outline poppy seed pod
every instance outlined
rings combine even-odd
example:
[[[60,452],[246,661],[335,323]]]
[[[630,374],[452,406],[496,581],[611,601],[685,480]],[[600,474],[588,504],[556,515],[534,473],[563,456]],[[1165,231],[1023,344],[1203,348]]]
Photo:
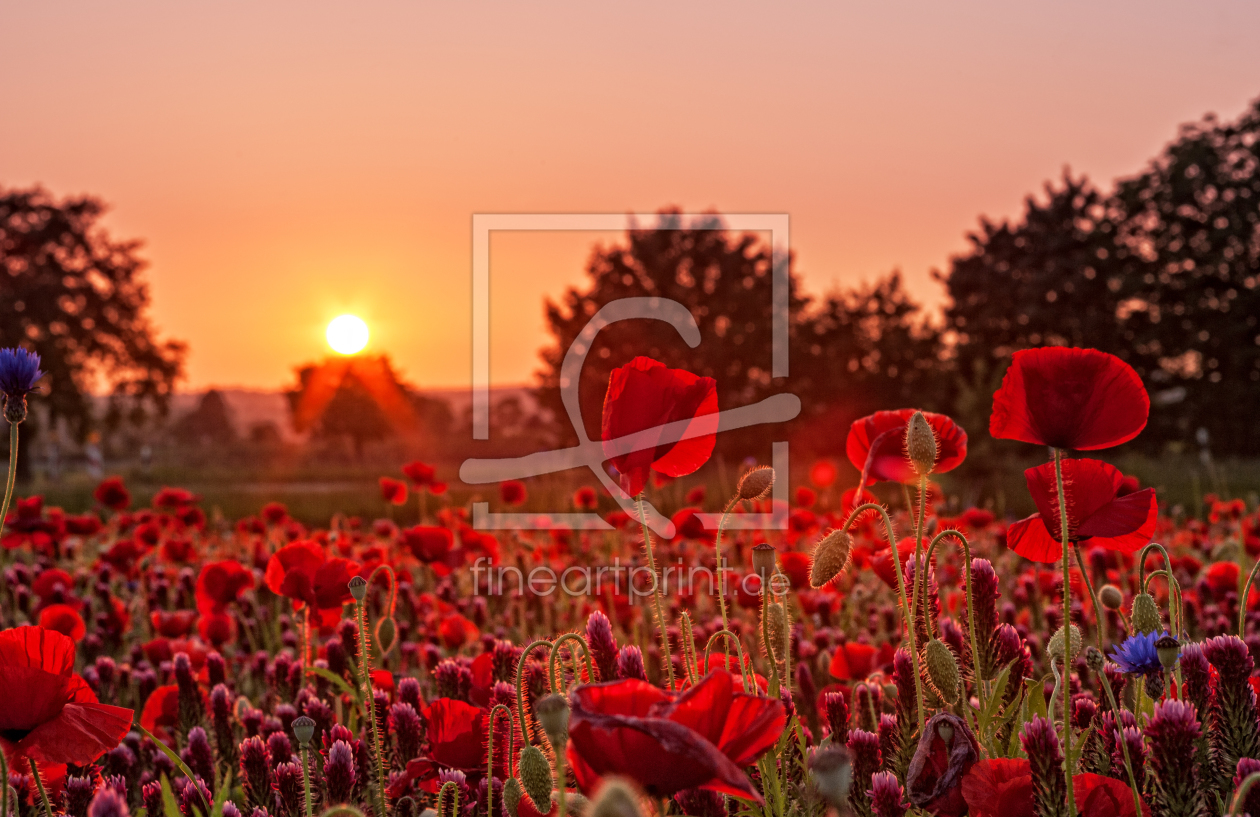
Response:
[[[1161,620],[1159,610],[1153,597],[1147,593],[1140,593],[1134,597],[1131,609],[1131,621],[1135,630],[1143,634],[1155,632],[1161,629]]]
[[[765,497],[772,489],[775,477],[775,472],[771,466],[757,466],[748,471],[740,478],[737,488],[738,497],[742,500],[756,500]]]
[[[294,735],[298,741],[303,746],[307,746],[313,738],[316,725],[315,721],[309,717],[305,716],[301,716],[293,720],[291,727]]]
[[[777,553],[774,547],[764,542],[752,548],[752,565],[754,573],[761,579],[763,591],[768,589],[768,581],[775,568]]]
[[[1119,610],[1123,602],[1123,593],[1119,588],[1111,584],[1105,584],[1099,590],[1099,601],[1106,609],[1113,610]]]
[[[642,817],[638,802],[638,798],[632,788],[624,782],[614,777],[606,779],[597,792],[590,813],[590,817]]]
[[[535,713],[547,736],[553,748],[560,751],[567,741],[567,734],[570,710],[568,703],[563,696],[556,694],[550,694],[538,701],[535,705]]]
[[[1180,643],[1176,638],[1166,633],[1155,641],[1155,648],[1161,664],[1166,671],[1170,671],[1176,666],[1180,653]]]
[[[935,466],[937,451],[937,446],[934,434],[930,425],[922,412],[915,412],[907,425],[906,438],[906,454],[920,476],[925,476],[931,473]]]
[[[545,814],[550,811],[550,801],[553,784],[550,766],[542,752],[531,744],[526,744],[521,751],[518,763],[521,785],[539,813]]]
[[[820,588],[837,577],[847,564],[853,540],[845,531],[837,529],[830,532],[819,542],[814,551],[809,582],[813,588]]]
[[[827,801],[837,808],[845,808],[852,781],[852,769],[849,751],[845,748],[837,745],[815,751],[809,762],[810,775],[816,789]]]
[[[349,580],[348,585],[349,590],[353,598],[359,602],[363,601],[366,595],[367,585],[367,581],[361,576],[355,576]]]
[[[926,657],[927,673],[933,687],[945,703],[954,704],[959,700],[962,692],[962,681],[957,661],[952,651],[943,641],[933,638],[926,646]]]
[[[502,791],[502,797],[504,808],[509,817],[517,817],[518,811],[518,806],[522,797],[522,792],[520,783],[517,778],[511,777],[504,785]]]

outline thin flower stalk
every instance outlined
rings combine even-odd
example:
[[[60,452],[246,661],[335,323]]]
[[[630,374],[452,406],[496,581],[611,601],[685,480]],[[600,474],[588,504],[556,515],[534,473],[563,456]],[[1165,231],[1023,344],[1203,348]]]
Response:
[[[967,602],[968,625],[970,646],[973,664],[979,660],[978,643],[975,626],[975,605],[972,584],[972,558],[968,540],[959,530],[948,529],[940,532],[933,537],[927,549],[925,566],[922,572],[926,573],[926,565],[931,563],[937,545],[943,540],[951,537],[957,540],[963,552],[964,562],[965,590]],[[980,712],[986,711],[986,706],[984,684],[977,666],[974,679],[974,684]],[[967,706],[963,711],[969,715],[971,707]]]
[[[539,647],[547,647],[549,651],[549,657],[555,653],[552,642],[541,639],[532,642],[523,650],[518,660],[515,683],[517,696],[518,716],[518,723],[522,731],[523,740],[527,745],[531,744],[530,736],[525,715],[524,695],[525,679],[525,664],[530,654]],[[554,671],[548,678],[553,682],[552,691],[556,691],[554,684]]]
[[[594,680],[596,676],[592,657],[588,643],[584,637],[576,633],[566,633],[550,644],[549,669],[549,678],[553,692],[562,693],[562,678],[558,672],[558,661],[561,655],[560,649],[569,642],[575,642],[581,646],[587,672],[587,676],[590,680]],[[576,655],[573,658],[575,679],[580,680],[581,674]]]
[[[1070,560],[1069,523],[1067,516],[1066,503],[1062,466],[1063,450],[1055,448],[1054,459],[1060,530],[1063,616],[1064,640],[1064,671],[1066,676],[1072,665]],[[1076,811],[1073,792],[1073,779],[1074,770],[1071,728],[1070,684],[1064,683],[1062,687],[1062,710],[1061,715],[1062,741],[1064,748],[1064,764],[1069,815],[1075,817]]]
[[[496,716],[501,714],[506,716],[508,720],[507,745],[506,749],[510,774],[510,768],[513,745],[513,728],[511,712],[506,705],[496,704],[490,711],[487,721],[487,817],[495,817],[493,805],[494,755],[494,724]]]
[[[653,595],[656,621],[662,646],[662,656],[669,690],[674,691],[676,686],[672,663],[672,658],[666,622],[664,614],[660,580],[655,565],[650,532],[647,525],[644,507],[644,497],[641,493],[637,499],[637,503],[644,540],[644,545],[653,582]]]
[[[38,770],[35,760],[31,759],[30,764],[32,778],[35,783],[41,799],[45,812],[45,817],[53,817],[53,812],[47,792]],[[7,787],[8,783],[7,777],[2,783]]]
[[[385,803],[386,780],[384,766],[384,749],[375,710],[374,692],[371,680],[371,651],[364,599],[355,599],[356,618],[360,654],[358,664],[360,680],[366,713],[371,729],[373,752],[375,756],[374,769],[377,780],[376,802],[377,814],[387,815]]]

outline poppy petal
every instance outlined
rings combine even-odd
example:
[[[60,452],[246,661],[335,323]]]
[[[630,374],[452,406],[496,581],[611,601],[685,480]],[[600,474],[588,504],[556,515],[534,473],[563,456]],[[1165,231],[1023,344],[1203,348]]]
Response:
[[[1019,555],[1033,561],[1045,563],[1052,563],[1059,560],[1062,554],[1061,542],[1052,537],[1044,521],[1038,513],[1011,525],[1007,532],[1007,546]]]
[[[41,724],[19,743],[24,753],[33,758],[47,762],[86,765],[93,762],[106,752],[117,746],[132,726],[134,714],[130,709],[96,703],[67,703],[57,717]]]

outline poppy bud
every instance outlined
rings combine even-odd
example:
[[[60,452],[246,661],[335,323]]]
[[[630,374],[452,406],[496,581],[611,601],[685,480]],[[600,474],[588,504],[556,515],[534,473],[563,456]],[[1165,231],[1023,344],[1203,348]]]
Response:
[[[1180,643],[1176,638],[1168,634],[1165,634],[1155,641],[1155,647],[1161,664],[1166,671],[1170,671],[1176,666],[1180,653]]]
[[[1091,646],[1086,651],[1086,661],[1091,671],[1098,673],[1102,672],[1106,661],[1105,657],[1101,651],[1095,647]]]
[[[848,561],[852,540],[848,533],[842,530],[836,529],[827,534],[815,548],[810,576],[810,583],[813,588],[820,588],[835,578],[844,568]]]
[[[809,769],[814,786],[825,799],[838,809],[845,809],[852,780],[852,770],[849,753],[844,747],[832,746],[815,752],[809,762]]]
[[[522,787],[540,814],[547,814],[550,810],[550,801],[553,784],[550,766],[542,752],[531,744],[526,744],[522,749],[519,757],[518,766]]]
[[[768,589],[769,578],[775,568],[777,552],[773,546],[764,542],[752,548],[752,565],[754,573],[760,578],[763,590]]]
[[[962,694],[962,681],[957,661],[951,649],[942,641],[934,638],[926,646],[926,661],[928,677],[933,687],[942,700],[950,704],[956,703]]]
[[[377,646],[382,656],[387,655],[393,648],[396,644],[397,638],[397,625],[392,615],[386,615],[379,620],[376,627],[375,635]]]
[[[737,488],[737,492],[741,500],[754,500],[761,499],[769,493],[773,486],[775,475],[773,468],[768,466],[757,466],[747,472],[740,478]]]
[[[563,696],[556,694],[551,694],[538,701],[535,705],[535,713],[546,734],[553,748],[560,752],[567,741],[567,731],[570,711],[568,703]]]
[[[302,716],[295,719],[292,723],[291,727],[294,735],[302,746],[307,746],[313,737],[316,724],[313,719],[306,716]]]
[[[518,811],[518,805],[522,797],[522,792],[520,784],[516,777],[511,777],[504,785],[502,791],[502,798],[505,810],[509,817],[517,817]]]
[[[1119,610],[1123,602],[1123,593],[1119,588],[1111,584],[1106,584],[1101,587],[1099,591],[1099,601],[1106,609],[1113,610]]]
[[[1048,653],[1053,661],[1061,664],[1065,663],[1064,629],[1060,627],[1051,638],[1047,648]],[[1070,631],[1071,639],[1071,656],[1079,655],[1081,642],[1081,634],[1079,628],[1075,625],[1071,625]]]
[[[775,602],[768,602],[764,615],[767,617],[769,648],[775,661],[782,661],[786,628],[786,613],[782,604]]]
[[[1131,621],[1135,630],[1143,634],[1155,632],[1161,629],[1161,620],[1158,608],[1153,597],[1147,593],[1140,593],[1134,597],[1131,609]]]
[[[351,594],[354,599],[359,602],[363,601],[366,595],[367,585],[367,581],[361,576],[354,576],[348,583],[348,587]]]
[[[635,792],[624,782],[616,778],[607,778],[597,792],[590,811],[590,817],[641,817],[641,813]]]
[[[930,474],[935,466],[937,453],[937,444],[931,427],[922,412],[914,412],[908,424],[906,434],[906,453],[919,475],[924,476]]]

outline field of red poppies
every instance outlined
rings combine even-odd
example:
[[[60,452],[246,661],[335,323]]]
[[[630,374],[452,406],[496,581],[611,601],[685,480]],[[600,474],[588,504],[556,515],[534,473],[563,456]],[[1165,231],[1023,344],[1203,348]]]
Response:
[[[975,508],[950,516],[933,478],[965,461],[968,438],[949,417],[909,409],[868,415],[844,432],[860,484],[841,486],[825,463],[791,497],[786,530],[750,531],[728,522],[741,514],[772,510],[773,469],[749,466],[729,498],[692,490],[672,513],[675,536],[663,538],[597,488],[575,484],[570,510],[601,511],[613,530],[477,530],[429,465],[415,461],[380,479],[386,501],[420,501],[421,525],[345,518],[330,507],[327,527],[307,528],[274,502],[241,520],[210,519],[194,494],[172,486],[138,509],[123,479],[101,481],[92,512],[72,516],[13,490],[11,463],[0,540],[0,745],[4,762],[0,817],[123,817],[132,813],[170,817],[479,817],[694,815],[698,817],[806,817],[836,811],[870,817],[900,817],[910,811],[950,817],[1196,817],[1260,812],[1260,732],[1254,655],[1260,648],[1260,593],[1251,587],[1260,550],[1260,513],[1239,500],[1206,497],[1204,519],[1165,515],[1155,492],[1090,455],[1140,435],[1150,407],[1141,379],[1121,360],[1094,350],[1047,348],[1018,352],[992,403],[991,437],[1045,446],[1046,462],[1024,474],[1038,514],[1015,521]],[[714,382],[643,358],[614,371],[602,418],[606,437],[647,435],[649,442],[609,457],[610,472],[627,496],[653,499],[660,481],[696,473],[714,451]],[[20,350],[0,351],[0,387],[15,451],[40,360]],[[905,502],[882,505],[867,488],[879,482],[904,485]],[[507,509],[524,499],[525,485],[505,481],[498,500]],[[724,528],[706,530],[699,509],[724,511]],[[680,420],[690,430],[674,440],[657,429]]]

